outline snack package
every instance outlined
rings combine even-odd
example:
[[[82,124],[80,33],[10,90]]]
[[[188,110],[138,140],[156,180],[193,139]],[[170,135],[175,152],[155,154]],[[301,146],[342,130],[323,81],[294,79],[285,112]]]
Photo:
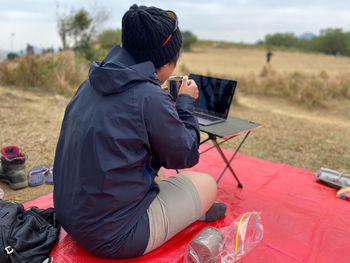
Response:
[[[218,229],[214,227],[207,227],[201,230],[200,232],[188,245],[185,252],[184,263],[229,263],[236,262],[260,242],[263,236],[263,228],[260,217],[261,212],[247,212],[239,217],[230,225],[226,227]]]
[[[340,198],[345,199],[349,201],[350,201],[350,187],[344,187],[342,188],[338,191],[336,196]]]

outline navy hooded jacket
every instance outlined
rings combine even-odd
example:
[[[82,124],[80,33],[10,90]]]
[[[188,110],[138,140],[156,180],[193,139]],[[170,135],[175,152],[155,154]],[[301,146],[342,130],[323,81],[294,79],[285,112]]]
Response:
[[[199,158],[198,150],[200,137],[198,122],[193,115],[194,99],[186,94],[178,96],[175,108],[171,95],[162,90],[152,62],[135,63],[131,56],[121,47],[115,46],[102,62],[93,62],[89,72],[89,77],[79,88],[66,109],[56,150],[54,165],[54,204],[58,220],[66,231],[82,246],[98,256],[118,258],[142,255],[148,243],[149,235],[149,225],[147,209],[159,191],[158,185],[153,181],[160,167],[175,169],[191,167],[197,163]]]

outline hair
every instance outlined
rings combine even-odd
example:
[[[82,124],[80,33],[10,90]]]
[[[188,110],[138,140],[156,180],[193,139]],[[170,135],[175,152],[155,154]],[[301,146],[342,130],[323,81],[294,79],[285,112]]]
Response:
[[[181,51],[180,53],[180,49],[179,52],[169,61],[173,63],[174,63],[175,67],[176,66],[178,61],[180,57]]]

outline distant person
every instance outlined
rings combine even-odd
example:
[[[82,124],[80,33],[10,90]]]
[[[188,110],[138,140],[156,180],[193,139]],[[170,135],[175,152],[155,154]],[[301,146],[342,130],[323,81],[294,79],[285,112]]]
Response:
[[[27,43],[26,52],[28,54],[29,54],[33,55],[34,53],[34,47],[32,45],[28,44]]]
[[[266,58],[266,62],[269,63],[270,63],[271,59],[272,55],[273,57],[273,53],[270,49],[267,51]]]
[[[188,171],[166,178],[162,173],[161,167],[172,169],[189,168],[197,164],[199,158],[200,132],[197,119],[193,115],[194,103],[198,96],[198,85],[186,76],[180,88],[175,106],[169,93],[163,90],[161,86],[175,70],[182,43],[182,38],[175,13],[154,7],[138,6],[134,4],[122,17],[122,47],[115,45],[102,62],[93,62],[89,71],[89,78],[82,83],[66,109],[56,150],[53,172],[54,176],[54,204],[58,219],[64,229],[83,247],[97,256],[109,258],[127,258],[139,256],[154,250],[196,220],[213,221],[224,216],[226,211],[226,204],[215,202],[217,187],[215,180],[210,174]]]

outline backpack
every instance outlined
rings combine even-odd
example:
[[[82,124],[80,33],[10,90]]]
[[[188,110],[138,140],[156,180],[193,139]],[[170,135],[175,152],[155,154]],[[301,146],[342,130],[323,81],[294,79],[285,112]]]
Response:
[[[32,263],[51,262],[49,254],[54,245],[57,240],[59,234],[60,226],[56,218],[54,208],[42,209],[35,207],[24,209],[23,205],[19,203],[2,200],[0,200],[0,263]]]

